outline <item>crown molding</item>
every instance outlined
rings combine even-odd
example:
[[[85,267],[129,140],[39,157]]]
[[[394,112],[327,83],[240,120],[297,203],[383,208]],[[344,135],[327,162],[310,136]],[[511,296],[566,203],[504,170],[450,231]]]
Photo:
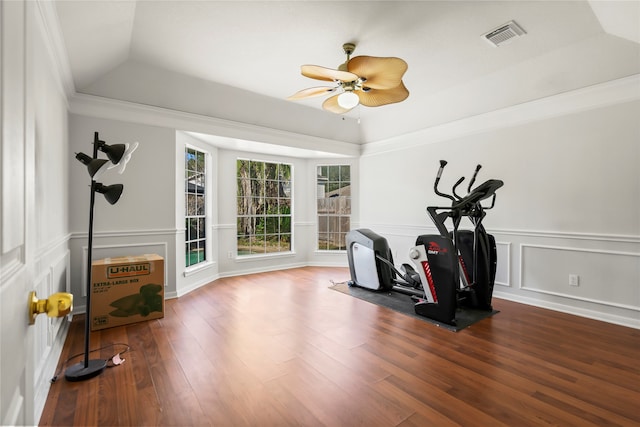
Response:
[[[35,16],[38,21],[36,26],[42,31],[44,42],[52,60],[62,89],[68,100],[72,95],[76,93],[75,86],[70,68],[68,56],[54,3],[53,1],[38,0],[35,2],[37,11]]]
[[[69,104],[71,113],[80,115],[146,124],[154,126],[173,128],[177,130],[190,131],[226,137],[299,148],[316,151],[321,147],[322,151],[349,157],[358,157],[360,153],[360,146],[352,143],[307,135],[255,125],[159,107],[141,104],[93,95],[75,93],[70,98]]]
[[[551,96],[455,121],[384,140],[363,144],[361,156],[374,155],[416,147],[440,142],[466,136],[524,124],[560,116],[628,102],[640,100],[640,73],[626,77]]]

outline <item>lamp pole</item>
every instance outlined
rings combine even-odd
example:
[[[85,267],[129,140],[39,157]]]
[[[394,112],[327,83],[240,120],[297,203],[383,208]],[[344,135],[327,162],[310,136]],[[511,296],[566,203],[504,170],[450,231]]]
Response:
[[[91,313],[91,302],[92,264],[93,232],[94,205],[95,203],[96,181],[92,177],[91,181],[90,204],[87,258],[86,287],[85,331],[84,335],[84,361],[71,366],[65,371],[65,378],[69,381],[80,381],[88,379],[98,375],[106,368],[107,361],[102,359],[89,360]],[[94,132],[93,160],[98,157],[98,132]]]

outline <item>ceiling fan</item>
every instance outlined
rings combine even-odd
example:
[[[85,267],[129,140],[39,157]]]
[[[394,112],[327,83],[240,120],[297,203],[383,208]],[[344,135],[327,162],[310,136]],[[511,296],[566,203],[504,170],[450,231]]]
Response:
[[[298,100],[333,93],[337,94],[326,99],[321,106],[326,110],[338,114],[346,113],[358,105],[374,107],[404,101],[410,94],[401,79],[408,67],[404,60],[394,57],[383,57],[361,56],[350,58],[355,48],[355,43],[345,43],[342,48],[347,56],[347,60],[339,66],[337,70],[316,65],[301,65],[301,74],[312,79],[335,82],[336,86],[324,86],[307,88],[297,92],[286,99],[291,100]]]

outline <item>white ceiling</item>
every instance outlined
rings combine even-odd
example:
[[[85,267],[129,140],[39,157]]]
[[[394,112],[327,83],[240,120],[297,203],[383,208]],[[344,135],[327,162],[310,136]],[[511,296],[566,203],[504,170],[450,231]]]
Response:
[[[61,1],[56,1],[56,8],[76,91],[120,99],[126,96],[104,83],[113,75],[125,76],[134,87],[145,75],[131,71],[143,67],[225,86],[259,95],[252,102],[264,102],[265,112],[274,105],[280,105],[289,115],[293,108],[311,112],[321,121],[331,113],[321,110],[322,97],[296,102],[295,107],[284,106],[286,97],[301,89],[325,84],[300,76],[300,64],[314,64],[334,68],[344,61],[342,43],[354,41],[357,45],[354,55],[395,56],[405,59],[409,67],[404,79],[411,96],[404,102],[375,108],[358,107],[344,117],[359,122],[357,143],[378,141],[437,125],[588,86],[640,73],[640,1],[634,1],[287,1]],[[514,19],[528,34],[502,47],[491,47],[480,35]],[[168,88],[165,81],[155,89],[160,92]],[[237,120],[245,122],[251,119],[239,116]],[[182,104],[175,109],[190,109]]]

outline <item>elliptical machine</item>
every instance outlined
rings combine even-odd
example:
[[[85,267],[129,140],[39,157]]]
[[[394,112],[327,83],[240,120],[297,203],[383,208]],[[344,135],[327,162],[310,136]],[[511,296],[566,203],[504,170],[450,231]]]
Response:
[[[438,186],[447,161],[442,160],[434,184],[434,193],[451,200],[451,206],[430,206],[426,210],[441,235],[422,235],[417,238],[415,247],[410,251],[409,256],[416,265],[425,291],[425,297],[417,300],[415,306],[416,313],[448,324],[456,325],[456,308],[463,307],[491,311],[492,307],[491,302],[497,263],[496,245],[494,237],[486,232],[482,223],[487,211],[495,206],[496,192],[504,184],[502,180],[490,179],[472,189],[482,165],[477,166],[467,188],[467,195],[459,196],[456,191],[466,177],[462,177],[454,184],[451,195],[439,191]],[[459,230],[461,219],[468,217],[473,225],[473,230]],[[452,231],[448,230],[445,223],[447,219],[451,219]],[[480,203],[491,197],[491,204],[485,207]]]
[[[350,284],[376,291],[395,291],[412,296],[417,314],[451,325],[456,326],[456,310],[461,307],[492,311],[491,301],[496,269],[496,250],[495,239],[487,233],[482,224],[487,211],[495,206],[495,190],[503,186],[503,181],[491,179],[472,189],[481,166],[477,166],[467,188],[467,195],[461,197],[456,191],[465,178],[460,178],[453,187],[451,195],[439,192],[438,185],[447,161],[441,160],[434,186],[435,193],[451,200],[451,207],[430,206],[426,210],[439,231],[440,235],[422,235],[417,238],[416,245],[408,252],[415,269],[404,263],[401,271],[394,267],[391,251],[385,238],[368,229],[351,230],[346,236],[347,252],[351,276]],[[463,217],[468,217],[474,226],[473,230],[458,230]],[[481,201],[492,198],[490,207],[482,206]],[[445,223],[451,217],[453,230],[448,230]]]

